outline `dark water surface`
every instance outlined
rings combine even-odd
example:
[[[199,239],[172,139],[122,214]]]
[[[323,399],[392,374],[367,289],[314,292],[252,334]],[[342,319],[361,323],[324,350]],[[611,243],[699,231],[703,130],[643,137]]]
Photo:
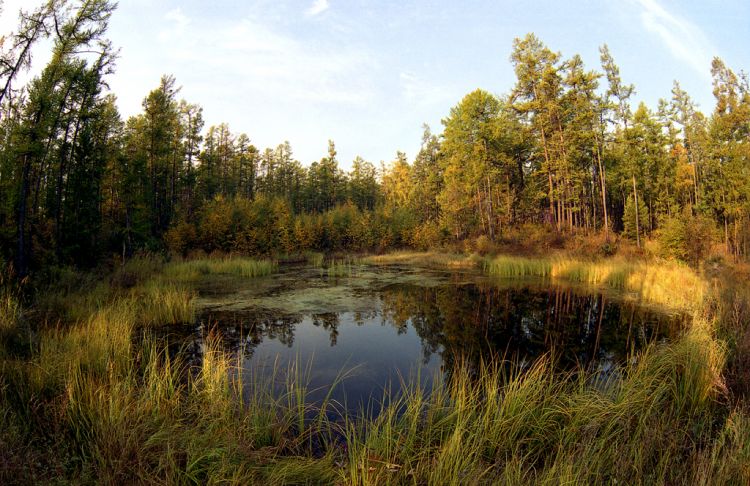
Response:
[[[194,328],[170,336],[170,344],[190,359],[199,362],[206,333],[211,329],[219,333],[226,348],[241,356],[243,367],[265,374],[296,361],[309,370],[309,386],[320,396],[342,371],[351,371],[332,396],[352,409],[382,395],[383,388],[390,385],[397,392],[400,376],[407,379],[419,373],[423,383],[449,371],[458,360],[476,367],[481,360],[500,356],[526,366],[542,354],[554,351],[559,369],[589,368],[609,373],[649,342],[666,340],[677,332],[685,317],[639,306],[625,297],[534,281],[502,281],[467,272],[455,273],[394,266],[384,267],[356,266],[351,276],[331,279],[325,271],[309,267],[283,267],[277,275],[251,280],[223,277],[203,281],[199,287],[201,312]]]

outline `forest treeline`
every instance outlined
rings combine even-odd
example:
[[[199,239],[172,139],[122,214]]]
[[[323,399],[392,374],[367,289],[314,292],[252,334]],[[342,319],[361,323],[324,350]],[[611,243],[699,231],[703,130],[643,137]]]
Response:
[[[510,230],[535,224],[559,234],[598,233],[608,239],[620,234],[641,246],[643,239],[657,234],[677,258],[692,259],[690,242],[715,241],[737,258],[747,257],[750,232],[750,89],[747,74],[733,71],[717,58],[710,65],[716,103],[712,112],[704,115],[678,83],[654,109],[634,102],[635,88],[623,80],[607,45],[601,47],[600,69],[588,69],[578,55],[566,59],[531,33],[514,41],[510,62],[518,80],[508,93],[500,96],[479,89],[466,95],[445,117],[440,135],[425,127],[421,150],[412,161],[399,151],[392,163],[376,165],[357,157],[344,172],[331,140],[326,157],[307,166],[295,159],[289,142],[265,150],[254,146],[249,135],[233,133],[226,124],[205,128],[201,106],[181,99],[176,79],[168,75],[144,98],[141,113],[123,121],[107,85],[118,54],[105,35],[116,4],[108,0],[51,0],[37,10],[22,13],[17,30],[4,38],[0,49],[0,258],[12,262],[20,275],[51,264],[91,265],[114,254],[127,256],[141,250],[168,250],[182,255],[194,250],[263,254],[309,250],[366,250],[402,246],[431,247],[454,241],[502,242]],[[45,38],[53,41],[52,57],[40,74],[24,85],[19,80],[30,65],[33,47]]]

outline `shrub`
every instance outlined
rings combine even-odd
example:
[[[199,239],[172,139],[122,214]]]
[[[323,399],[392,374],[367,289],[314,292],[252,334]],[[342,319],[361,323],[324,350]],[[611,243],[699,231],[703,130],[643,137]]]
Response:
[[[172,255],[181,256],[185,257],[188,251],[195,247],[197,238],[197,233],[194,225],[183,221],[181,221],[169,229],[164,236],[166,246]]]
[[[495,246],[488,236],[484,235],[480,235],[475,241],[474,246],[476,252],[483,256],[495,252]]]
[[[411,244],[416,248],[422,250],[426,250],[442,246],[442,244],[446,236],[437,222],[427,221],[416,227],[411,239]]]
[[[674,258],[695,265],[706,258],[709,252],[715,236],[715,228],[713,222],[708,218],[702,215],[692,215],[690,208],[686,208],[681,215],[665,218],[661,225],[658,236],[663,256]]]

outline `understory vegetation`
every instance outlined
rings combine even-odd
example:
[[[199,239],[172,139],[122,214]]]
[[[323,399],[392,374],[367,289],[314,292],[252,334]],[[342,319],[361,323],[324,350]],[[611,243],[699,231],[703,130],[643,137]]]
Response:
[[[205,355],[197,367],[169,354],[159,341],[139,337],[150,326],[178,325],[193,320],[193,286],[200,275],[232,274],[237,278],[252,278],[273,272],[274,262],[224,258],[169,262],[157,257],[136,258],[104,279],[81,273],[56,277],[68,285],[47,288],[24,310],[10,280],[3,281],[0,402],[2,475],[3,484],[65,480],[78,483],[139,482],[153,483],[384,484],[490,484],[611,482],[626,483],[737,484],[750,479],[750,415],[740,390],[743,379],[737,352],[748,345],[746,326],[750,300],[734,287],[711,288],[688,267],[670,264],[645,265],[624,261],[591,262],[499,256],[488,260],[485,271],[493,275],[562,278],[637,292],[645,299],[666,304],[692,298],[693,321],[684,334],[669,345],[654,345],[623,367],[617,378],[592,371],[556,372],[551,356],[527,366],[488,360],[478,370],[459,363],[448,380],[437,378],[429,391],[407,378],[401,395],[383,395],[381,413],[352,415],[331,399],[309,402],[309,363],[278,363],[272,377],[248,376],[237,355],[226,351],[217,334],[204,337]],[[460,257],[410,253],[370,259],[370,264],[428,261],[449,266]],[[324,264],[329,277],[346,276],[361,260],[334,259]],[[463,257],[462,267],[481,265],[482,260]],[[346,379],[345,369],[331,387]]]

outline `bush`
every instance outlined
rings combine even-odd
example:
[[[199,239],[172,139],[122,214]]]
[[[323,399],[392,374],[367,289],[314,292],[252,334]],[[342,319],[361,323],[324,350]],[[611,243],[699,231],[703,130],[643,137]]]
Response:
[[[411,244],[416,248],[422,250],[427,250],[442,246],[446,236],[437,222],[427,221],[416,227],[411,239]]]
[[[197,238],[197,234],[195,225],[182,221],[172,227],[166,232],[164,237],[165,243],[169,251],[172,255],[185,257],[188,251],[195,247]]]
[[[714,241],[716,229],[711,219],[699,214],[694,216],[687,206],[681,215],[665,218],[661,225],[658,235],[659,242],[663,256],[677,259],[695,265],[706,258]]]
[[[605,242],[599,247],[599,251],[603,256],[608,257],[615,255],[617,252],[617,248],[616,243],[612,242]]]
[[[480,235],[475,241],[474,246],[475,251],[483,256],[495,252],[495,246],[488,236],[484,235]]]

